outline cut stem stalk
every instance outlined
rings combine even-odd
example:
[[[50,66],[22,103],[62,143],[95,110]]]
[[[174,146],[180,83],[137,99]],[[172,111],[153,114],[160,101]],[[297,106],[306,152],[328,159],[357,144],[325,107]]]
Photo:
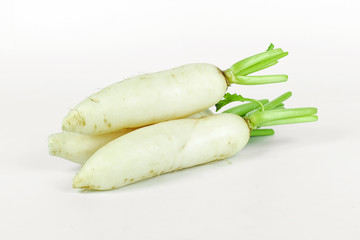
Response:
[[[300,123],[313,122],[318,120],[318,116],[317,115],[313,115],[311,116],[299,117],[284,119],[277,120],[265,122],[260,125],[263,126],[271,126],[278,125],[289,124]]]
[[[257,103],[252,102],[250,103],[246,103],[229,109],[223,112],[226,113],[232,113],[238,115],[242,117],[246,115],[247,113],[256,109],[260,107],[261,106]],[[269,100],[265,99],[261,99],[263,100],[259,100],[260,103],[265,104],[269,102]]]
[[[263,126],[262,124],[267,122],[287,119],[301,117],[310,116],[317,113],[317,109],[315,108],[310,107],[308,108],[297,108],[289,109],[275,110],[271,110],[259,112],[257,112],[250,114],[249,119],[251,123],[255,126]]]
[[[255,129],[251,131],[250,134],[251,137],[260,136],[270,136],[275,134],[273,133],[275,133],[273,129]]]
[[[286,75],[274,75],[256,76],[236,76],[238,75],[235,76],[236,82],[237,84],[246,85],[255,85],[266,84],[275,83],[284,82],[288,80],[288,76]]]

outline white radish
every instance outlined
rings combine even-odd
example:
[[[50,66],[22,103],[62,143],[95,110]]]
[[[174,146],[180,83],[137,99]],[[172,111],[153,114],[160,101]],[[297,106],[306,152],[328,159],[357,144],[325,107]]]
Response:
[[[287,75],[251,76],[246,75],[266,68],[275,64],[279,58],[288,55],[280,49],[271,49],[265,52],[248,58],[236,63],[224,72],[213,65],[204,63],[190,64],[164,71],[136,76],[114,84],[92,95],[81,102],[63,119],[62,130],[87,134],[103,134],[127,128],[135,128],[169,120],[183,118],[201,111],[215,105],[224,95],[228,86],[232,83],[247,85],[280,82],[287,81]]]
[[[243,148],[247,143],[250,136],[271,135],[275,132],[271,129],[256,129],[263,126],[317,121],[316,108],[276,109],[280,104],[291,96],[291,91],[264,105],[259,101],[255,100],[261,107],[246,114],[244,118],[232,113],[225,113],[213,115],[198,119],[181,119],[164,122],[141,128],[120,137],[108,143],[92,155],[73,179],[73,187],[82,189],[105,190],[118,188],[138,181],[156,176],[161,174],[231,157]],[[219,104],[223,106],[232,101],[243,100],[242,96],[228,95]],[[244,109],[248,110],[249,106],[245,104],[234,110],[242,113]]]
[[[160,174],[190,167],[202,164],[216,160],[228,158],[236,153],[246,145],[250,136],[250,131],[248,126],[244,119],[236,115],[227,113],[210,116],[199,119],[183,119],[164,122],[138,129],[119,138],[109,143],[100,149],[86,162],[73,180],[73,187],[77,188],[99,190],[107,190],[121,187],[138,181],[156,176]]]
[[[48,139],[48,143],[49,151],[50,155],[57,156],[74,162],[83,165],[89,158],[93,154],[100,148],[109,142],[125,134],[134,130],[135,129],[124,129],[116,132],[100,135],[85,135],[77,133],[71,132],[63,132],[50,135]]]
[[[208,64],[190,64],[174,69],[151,74],[140,75],[114,84],[87,98],[74,108],[63,121],[63,130],[77,132],[85,134],[101,134],[115,131],[126,128],[134,128],[143,126],[172,119],[182,118],[196,113],[215,105],[223,96],[227,88],[226,81],[223,74],[215,66]]]
[[[86,135],[73,132],[63,132],[50,135],[48,139],[49,152],[51,156],[52,155],[56,156],[78,163],[82,165],[100,148],[109,142],[136,129],[123,129],[118,131],[110,133],[99,135]],[[205,110],[190,116],[187,118],[199,118],[211,115],[212,113],[209,109]]]

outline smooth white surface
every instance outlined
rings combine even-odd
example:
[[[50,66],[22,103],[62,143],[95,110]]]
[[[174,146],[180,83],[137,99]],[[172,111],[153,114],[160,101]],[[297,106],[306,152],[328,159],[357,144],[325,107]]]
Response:
[[[360,239],[360,159],[358,155],[359,142],[359,59],[360,49],[359,18],[357,1],[220,1],[45,1],[5,0],[0,2],[0,105],[1,109],[0,226],[0,239],[248,239],[293,239]],[[288,73],[289,81],[283,84],[250,87],[231,87],[230,91],[258,98],[273,98],[288,90],[293,90],[293,97],[285,103],[289,107],[314,106],[319,108],[319,123],[276,127],[276,136],[253,139],[245,149],[230,160],[168,174],[114,191],[83,193],[71,189],[71,180],[79,167],[71,162],[49,156],[47,152],[47,135],[60,131],[61,121],[67,112],[86,96],[112,83],[137,74],[161,70],[192,62],[208,62],[224,69],[239,59],[266,49],[271,41],[291,54],[265,73]]]
[[[246,146],[250,138],[249,129],[245,120],[240,117],[233,114],[224,113],[222,114],[215,114],[211,116],[198,119],[180,119],[158,123],[153,125],[141,128],[116,139],[107,144],[94,153],[87,161],[73,179],[73,187],[77,189],[108,190],[118,188],[162,174],[188,168],[218,160],[228,159],[233,156]]]
[[[84,134],[104,134],[128,128],[136,128],[160,122],[174,119],[187,117],[209,108],[221,100],[227,90],[227,84],[224,76],[215,65],[203,63],[197,63],[193,64],[188,64],[178,67],[154,73],[142,74],[117,82],[86,98],[73,108],[63,120],[62,129],[65,131],[71,131]]]

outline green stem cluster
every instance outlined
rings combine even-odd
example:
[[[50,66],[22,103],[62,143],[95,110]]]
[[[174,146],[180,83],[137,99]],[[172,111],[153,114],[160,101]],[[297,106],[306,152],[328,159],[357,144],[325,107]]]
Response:
[[[258,100],[244,97],[240,95],[227,93],[224,95],[224,99],[220,100],[216,105],[216,112],[229,103],[236,101],[249,101],[250,103],[243,104],[229,109],[223,112],[236,114],[244,118],[248,124],[251,131],[251,136],[267,136],[275,134],[273,129],[260,129],[261,127],[286,124],[312,122],[317,120],[317,109],[312,107],[304,108],[299,108],[285,109],[283,102],[292,96],[292,92],[287,92],[269,102],[267,99]],[[287,81],[288,77],[287,75],[275,75],[253,76],[248,76],[248,75],[272,66],[278,63],[278,60],[288,55],[288,53],[279,48],[275,50],[273,44],[270,45],[266,51],[244,59],[234,64],[228,69],[224,73],[229,83],[234,83],[244,85],[252,85],[274,83]]]
[[[252,73],[265,69],[274,65],[278,63],[278,60],[288,55],[288,52],[284,52],[281,48],[275,49],[272,43],[266,51],[244,59],[234,64],[228,69],[224,71],[224,73],[230,83],[234,83],[242,85],[253,85],[275,83],[287,81],[288,77],[287,75],[275,75],[253,76],[246,76]]]
[[[275,134],[273,129],[260,129],[261,127],[279,125],[286,124],[301,123],[317,121],[318,117],[316,114],[318,109],[312,107],[302,108],[295,108],[285,109],[283,102],[292,96],[292,92],[287,92],[269,102],[267,99],[259,100],[255,102],[251,99],[252,102],[240,105],[229,109],[223,112],[232,113],[240,116],[244,118],[247,122],[251,131],[251,136],[267,136]],[[237,99],[236,94],[232,94],[230,98],[227,99],[227,104],[231,102],[230,100],[237,101],[241,101],[240,99],[246,99],[243,101],[250,101],[245,98],[241,96]]]

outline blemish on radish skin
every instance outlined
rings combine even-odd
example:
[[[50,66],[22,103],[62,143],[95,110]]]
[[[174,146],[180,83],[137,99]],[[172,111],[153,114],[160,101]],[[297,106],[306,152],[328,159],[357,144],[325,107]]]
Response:
[[[99,100],[89,97],[90,100],[97,103],[99,102]]]
[[[186,142],[180,147],[179,151],[180,151],[184,150],[185,146],[186,148],[187,142]]]
[[[111,123],[108,123],[107,125],[110,129],[112,125],[111,124]]]
[[[86,122],[84,118],[78,110],[76,108],[76,114],[73,114],[69,120],[67,122],[69,126],[74,125],[85,126],[86,124]]]

